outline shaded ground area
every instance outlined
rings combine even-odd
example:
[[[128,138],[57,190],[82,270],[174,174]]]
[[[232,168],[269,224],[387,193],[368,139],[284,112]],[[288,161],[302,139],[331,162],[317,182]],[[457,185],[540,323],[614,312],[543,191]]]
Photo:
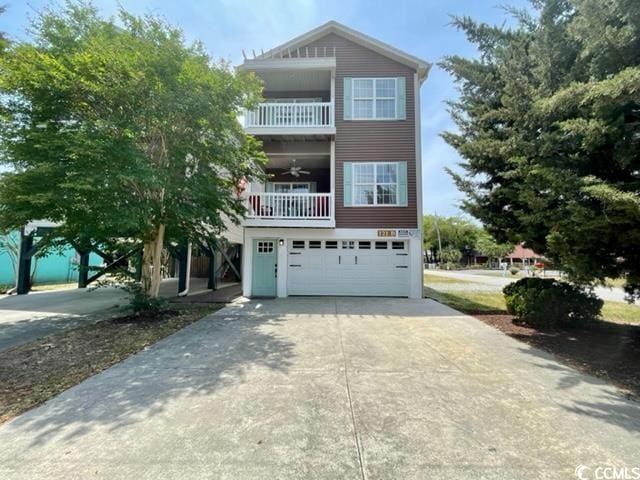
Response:
[[[68,328],[73,328],[102,319],[118,312],[118,308],[127,303],[126,296],[121,290],[113,288],[105,288],[92,291],[77,289],[41,292],[24,295],[0,298],[0,351],[26,343],[46,335],[58,332]]]
[[[205,292],[202,292],[184,297],[177,297],[172,299],[171,302],[184,304],[185,303],[230,303],[242,295],[242,287],[240,283],[224,287],[217,290],[209,290]]]
[[[559,330],[545,332],[521,325],[514,324],[510,315],[503,314],[497,315],[475,314],[475,317],[507,334],[532,346],[546,351],[555,355],[565,363],[617,385],[629,391],[635,398],[640,399],[640,327],[602,322],[587,330]]]
[[[507,314],[503,295],[490,291],[481,292],[475,289],[463,289],[464,283],[453,284],[457,288],[453,289],[449,277],[443,283],[429,282],[429,287],[425,287],[425,296],[475,317],[516,339],[555,355],[565,363],[607,381],[611,382],[628,391],[630,395],[640,399],[640,327],[635,316],[630,316],[628,311],[640,313],[640,306],[610,302],[602,312],[617,320],[635,323],[627,324],[601,321],[584,330],[573,329],[569,330],[541,331],[522,325],[517,325],[512,322],[513,317]],[[620,318],[616,318],[616,308],[625,310]]]
[[[30,293],[26,295],[18,295],[0,297],[0,351],[18,346],[44,336],[108,318],[121,313],[122,309],[127,303],[127,296],[122,290],[110,287],[94,289],[71,289]],[[205,303],[218,303],[217,298],[230,297],[229,293],[215,294],[210,297],[202,297],[211,291],[206,289],[207,279],[191,278],[190,292],[203,298]],[[166,298],[176,297],[178,286],[177,279],[165,279],[161,285],[160,294]],[[220,293],[227,284],[222,283]],[[222,304],[228,300],[221,300]]]
[[[323,479],[562,479],[573,478],[576,465],[636,466],[640,447],[640,404],[626,399],[617,388],[558,362],[554,356],[513,339],[475,319],[430,300],[339,298],[293,298],[262,301],[239,301],[183,329],[142,352],[72,388],[43,405],[0,427],[0,477],[4,479],[223,479],[288,478]]]
[[[141,317],[132,315],[113,318],[77,328],[65,330],[0,353],[0,424],[17,415],[45,401],[87,378],[105,369],[220,307],[216,305],[195,307],[182,305],[173,310]]]

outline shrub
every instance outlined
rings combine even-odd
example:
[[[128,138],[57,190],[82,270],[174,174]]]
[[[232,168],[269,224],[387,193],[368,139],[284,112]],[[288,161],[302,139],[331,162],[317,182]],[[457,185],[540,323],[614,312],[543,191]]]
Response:
[[[163,311],[168,305],[167,299],[160,297],[151,297],[145,292],[140,283],[132,278],[131,273],[125,268],[114,270],[108,278],[101,279],[92,286],[90,290],[106,287],[113,287],[118,288],[128,293],[128,307],[136,314],[151,314]]]
[[[509,270],[512,275],[515,275],[519,273],[520,269],[517,267],[512,266]]]
[[[135,282],[129,282],[119,286],[130,294],[129,306],[130,306],[134,313],[148,313],[159,312],[166,308],[168,301],[161,297],[151,297],[145,292],[139,283]]]
[[[578,327],[583,326],[595,320],[599,317],[603,302],[591,292],[582,287],[572,284],[551,279],[533,278],[525,278],[506,286],[503,290],[508,312],[516,317],[518,321],[533,327],[543,328],[566,327]]]

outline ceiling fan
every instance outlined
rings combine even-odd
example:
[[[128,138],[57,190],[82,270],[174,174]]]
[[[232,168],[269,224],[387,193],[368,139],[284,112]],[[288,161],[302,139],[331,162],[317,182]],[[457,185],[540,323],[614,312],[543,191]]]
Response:
[[[310,171],[305,170],[301,169],[304,167],[297,166],[296,163],[296,159],[292,159],[291,162],[291,166],[283,169],[285,175],[291,175],[297,177],[298,177],[302,174],[307,175],[311,173]]]

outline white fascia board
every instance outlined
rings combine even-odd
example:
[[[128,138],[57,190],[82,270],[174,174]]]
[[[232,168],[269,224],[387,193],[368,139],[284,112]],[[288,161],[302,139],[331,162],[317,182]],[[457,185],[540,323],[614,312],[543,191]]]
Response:
[[[316,58],[284,58],[262,59],[248,59],[237,68],[241,70],[252,71],[273,71],[282,70],[286,71],[295,70],[328,70],[335,71],[336,65],[336,61],[335,57],[320,57]]]
[[[318,228],[255,228],[245,227],[245,234],[246,238],[276,238],[299,239],[324,239],[369,240],[376,239],[382,241],[386,240],[397,241],[409,240],[415,237],[378,237],[378,230],[408,230],[414,232],[417,237],[419,231],[415,229],[387,228],[381,227],[379,229],[355,228],[332,228],[328,229]]]
[[[249,127],[245,129],[245,133],[256,136],[265,135],[273,136],[278,135],[336,135],[336,127]]]
[[[281,52],[292,51],[299,47],[309,43],[329,33],[334,33],[363,46],[401,63],[416,69],[422,82],[427,77],[431,67],[431,63],[402,51],[392,46],[367,35],[352,29],[335,21],[330,21],[312,30],[268,51],[261,55],[256,57],[257,61],[278,56]]]
[[[314,220],[292,219],[258,219],[248,218],[243,221],[244,228],[255,227],[266,227],[269,231],[275,224],[278,228],[283,227],[302,228],[306,230],[316,227],[330,229],[335,228],[335,219],[323,220]]]

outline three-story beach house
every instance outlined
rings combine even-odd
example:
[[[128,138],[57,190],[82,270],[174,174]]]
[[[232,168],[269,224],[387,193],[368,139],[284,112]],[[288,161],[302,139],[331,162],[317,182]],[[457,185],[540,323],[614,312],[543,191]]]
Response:
[[[242,195],[249,213],[244,221],[243,294],[252,297],[282,297],[294,295],[338,295],[422,297],[422,284],[420,88],[428,75],[430,64],[370,37],[332,21],[265,53],[246,60],[239,68],[253,72],[264,81],[264,101],[254,111],[246,112],[243,120],[246,131],[261,139],[268,158],[266,183],[251,183]]]

